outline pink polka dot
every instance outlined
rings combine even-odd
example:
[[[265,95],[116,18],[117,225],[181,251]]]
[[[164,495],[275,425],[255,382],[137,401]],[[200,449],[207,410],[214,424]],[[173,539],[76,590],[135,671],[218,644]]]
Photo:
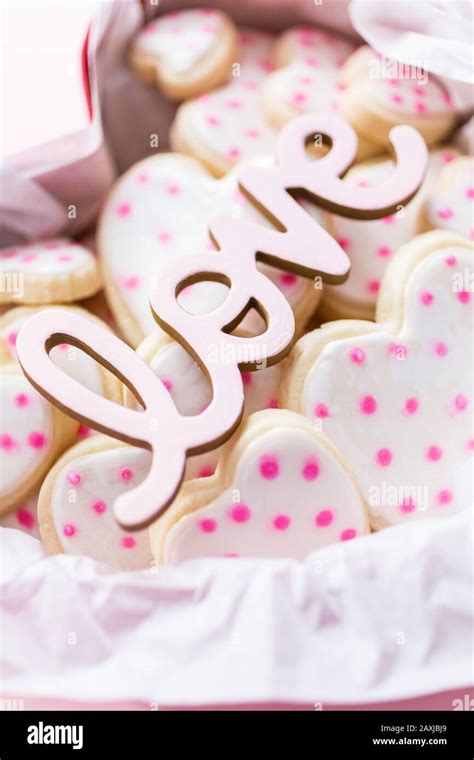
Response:
[[[120,278],[121,285],[124,289],[129,290],[133,290],[137,288],[140,284],[140,278],[135,275],[131,275]]]
[[[380,289],[380,281],[376,279],[375,279],[368,281],[367,285],[369,292],[374,293],[378,293]]]
[[[209,466],[204,466],[199,470],[198,475],[199,478],[206,477],[210,477],[215,474],[215,470],[213,467]]]
[[[226,553],[223,555],[225,559],[226,558],[238,558],[240,554],[232,552],[230,553]]]
[[[468,439],[466,443],[466,448],[471,451],[473,451],[474,449],[474,438],[470,438],[472,439]]]
[[[30,263],[30,262],[35,260],[38,258],[37,254],[29,253],[31,254],[25,254],[20,257],[20,260],[25,263]]]
[[[87,438],[91,433],[91,429],[86,425],[81,423],[79,426],[77,437],[80,439]]]
[[[28,435],[27,440],[28,444],[31,448],[38,449],[43,448],[46,442],[46,439],[43,433],[34,431]]]
[[[433,294],[428,291],[425,291],[420,294],[420,300],[423,305],[427,306],[431,305],[434,299]]]
[[[388,256],[391,254],[392,250],[389,246],[383,245],[384,246],[379,246],[377,249],[377,255],[383,258]]]
[[[261,475],[264,479],[271,480],[275,479],[279,474],[279,466],[278,459],[274,456],[263,456],[260,460],[259,467]]]
[[[143,184],[147,183],[149,180],[150,179],[148,173],[146,172],[141,172],[137,175],[137,179],[138,183]]]
[[[338,238],[336,242],[338,243],[341,248],[345,251],[349,249],[351,245],[351,241],[347,238],[343,237],[339,238]]]
[[[343,541],[351,540],[356,537],[357,533],[356,530],[352,529],[346,529],[340,533],[340,540]]]
[[[19,508],[16,513],[16,518],[19,524],[24,528],[28,530],[32,530],[36,523],[34,515],[28,509],[24,508]]]
[[[413,512],[415,509],[415,504],[410,497],[404,499],[403,500],[399,506],[400,511],[407,514]]]
[[[439,357],[443,357],[447,355],[448,351],[448,347],[445,342],[440,341],[435,344],[434,348],[435,352]]]
[[[229,510],[229,516],[234,522],[239,523],[244,523],[250,520],[251,516],[251,512],[249,508],[244,504],[237,504]]]
[[[287,530],[291,523],[291,519],[288,515],[280,514],[274,518],[273,523],[276,530],[282,531]]]
[[[443,454],[442,450],[440,447],[436,445],[431,445],[427,450],[426,454],[426,458],[431,461],[438,461],[442,458]]]
[[[328,417],[329,415],[329,410],[326,404],[322,403],[318,403],[315,407],[314,414],[316,418],[318,418],[323,419]]]
[[[400,104],[404,103],[405,99],[400,94],[396,93],[391,95],[391,100],[395,103]]]
[[[221,124],[221,120],[217,117],[213,115],[206,115],[205,120],[208,125],[213,127],[218,126]]]
[[[72,485],[78,485],[81,481],[81,476],[78,472],[74,471],[69,471],[67,475],[67,481]]]
[[[128,549],[134,548],[136,544],[136,539],[132,536],[124,536],[126,537],[122,537],[120,542],[122,547]]]
[[[300,105],[305,103],[307,101],[308,97],[305,92],[298,91],[291,94],[291,102],[296,105]]]
[[[75,525],[71,524],[65,524],[63,527],[63,534],[67,537],[71,537],[75,535],[77,531],[77,529]]]
[[[406,347],[400,344],[391,343],[388,347],[388,351],[389,355],[399,360],[404,360],[409,352]]]
[[[244,129],[244,136],[247,138],[251,139],[255,139],[259,138],[261,135],[261,131],[255,128]]]
[[[303,466],[302,473],[303,478],[307,481],[313,481],[319,476],[320,470],[319,464],[316,458],[308,458],[305,462]]]
[[[465,194],[468,199],[474,199],[474,187],[469,187],[468,189],[467,187]]]
[[[427,112],[427,108],[425,103],[421,101],[417,101],[415,104],[415,109],[419,114],[423,114]]]
[[[361,413],[368,415],[375,413],[377,409],[377,403],[375,397],[370,395],[366,395],[360,399],[359,406]]]
[[[122,203],[117,206],[116,211],[117,215],[121,218],[124,218],[130,215],[131,213],[132,208],[130,203]]]
[[[382,224],[388,225],[392,225],[393,224],[397,221],[397,217],[393,214],[382,218],[381,220]]]
[[[456,265],[457,261],[456,256],[452,255],[450,255],[446,257],[445,260],[446,265],[451,267]]]
[[[217,523],[215,519],[206,518],[208,519],[204,519],[197,521],[201,531],[205,533],[212,533],[216,531],[217,527]]]
[[[437,211],[437,215],[440,219],[444,220],[448,220],[454,216],[454,212],[452,208],[448,207],[443,207],[445,208],[442,208]]]
[[[224,102],[224,106],[232,110],[239,110],[242,106],[242,101],[239,99],[235,98],[231,98]]]
[[[271,397],[268,403],[268,408],[272,409],[276,409],[279,408],[278,399],[275,397]]]
[[[239,148],[234,146],[232,147],[231,147],[227,150],[226,155],[229,159],[234,161],[235,160],[239,159],[241,152]]]
[[[365,351],[361,348],[353,348],[349,353],[350,360],[355,364],[360,365],[364,363],[366,356]]]
[[[467,408],[468,404],[468,400],[467,397],[462,394],[457,394],[454,400],[454,404],[455,408],[459,411],[463,411]]]
[[[286,287],[290,287],[296,284],[297,280],[297,276],[294,274],[287,272],[286,272],[281,275],[280,276],[280,281],[282,285]]]
[[[405,405],[405,409],[406,413],[411,414],[409,415],[416,413],[418,409],[419,405],[418,401],[415,397],[411,397],[406,400]]]
[[[166,192],[170,195],[174,195],[172,196],[179,195],[181,192],[181,187],[178,183],[174,182],[168,182],[166,186]]]
[[[165,244],[169,243],[172,239],[172,236],[170,232],[166,230],[162,230],[157,233],[157,240],[161,243]]]
[[[392,461],[393,457],[392,452],[387,448],[382,448],[377,451],[376,456],[376,460],[379,466],[386,467],[390,465]]]
[[[163,385],[169,392],[172,391],[173,387],[173,384],[171,380],[167,378],[162,378],[161,381]]]
[[[426,91],[420,86],[415,86],[413,87],[412,88],[412,92],[416,95],[420,97],[424,97],[426,95]]]
[[[470,302],[471,298],[469,291],[464,290],[457,293],[457,297],[460,303],[464,304],[468,304]]]
[[[436,498],[438,505],[444,506],[452,502],[453,496],[452,492],[448,489],[442,489],[437,493]]]
[[[107,508],[107,506],[105,502],[101,500],[97,500],[99,501],[94,502],[92,506],[92,508],[97,514],[101,514],[105,512]]]
[[[328,509],[319,512],[315,517],[315,522],[317,526],[322,527],[326,527],[330,525],[333,521],[334,516],[332,511]]]
[[[134,474],[132,469],[127,467],[123,467],[120,471],[120,476],[122,480],[126,482],[131,480],[132,479]]]
[[[0,445],[1,449],[7,452],[11,452],[12,451],[19,448],[18,445],[11,435],[7,434],[0,434]]]
[[[57,261],[62,262],[60,263],[65,263],[73,261],[73,257],[71,255],[67,254],[62,254],[57,256]]]
[[[244,386],[248,386],[251,384],[252,380],[252,373],[243,371],[241,373],[242,382]]]
[[[18,334],[17,331],[11,331],[7,336],[7,340],[9,344],[11,347],[15,347]]]
[[[23,408],[29,405],[30,399],[28,395],[24,393],[20,393],[15,396],[14,401],[15,405],[20,408]]]

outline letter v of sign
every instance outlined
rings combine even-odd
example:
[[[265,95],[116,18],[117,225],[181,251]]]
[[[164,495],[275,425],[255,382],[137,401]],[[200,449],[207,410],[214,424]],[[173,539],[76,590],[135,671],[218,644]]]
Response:
[[[351,264],[339,244],[292,198],[292,191],[309,196],[316,204],[338,214],[367,220],[386,216],[411,199],[422,181],[427,161],[427,149],[419,133],[410,126],[395,127],[390,134],[397,160],[392,175],[377,188],[355,188],[341,179],[353,161],[358,141],[352,128],[336,116],[306,115],[292,121],[281,133],[278,146],[278,164],[271,168],[246,167],[241,173],[241,189],[274,221],[274,228],[221,216],[212,221],[210,230],[219,250],[215,253],[199,253],[175,261],[151,289],[151,307],[156,321],[192,354],[210,381],[213,394],[211,404],[196,416],[180,416],[169,394],[148,365],[125,343],[81,316],[45,310],[31,317],[20,330],[17,342],[18,355],[25,374],[36,389],[60,409],[97,430],[136,446],[150,449],[153,455],[149,475],[139,486],[116,499],[113,510],[119,523],[127,529],[142,527],[162,513],[172,501],[182,481],[186,457],[221,445],[239,425],[243,407],[243,386],[239,369],[255,370],[264,355],[269,365],[278,361],[290,350],[294,336],[294,317],[290,306],[279,290],[256,266],[258,260],[309,277],[321,275],[325,281],[336,282],[346,279]],[[145,407],[139,411],[125,408],[90,391],[64,373],[48,357],[53,346],[65,342],[79,347],[122,380]],[[176,300],[181,290],[192,282],[215,279],[229,286],[227,299],[211,313],[197,316],[187,313]],[[230,335],[250,307],[256,307],[265,321],[266,331],[252,338]],[[305,145],[318,134],[332,147],[322,159],[310,160]],[[210,347],[224,340],[234,361],[217,363],[208,361]]]

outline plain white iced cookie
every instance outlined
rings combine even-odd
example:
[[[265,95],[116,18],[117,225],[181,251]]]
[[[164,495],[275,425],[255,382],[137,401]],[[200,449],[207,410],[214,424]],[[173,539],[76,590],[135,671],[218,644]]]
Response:
[[[328,214],[327,228],[347,253],[351,261],[351,269],[348,279],[339,286],[328,286],[324,287],[323,302],[318,313],[323,321],[342,318],[373,319],[379,290],[384,273],[391,258],[401,246],[409,242],[417,233],[419,212],[424,200],[444,167],[455,161],[460,152],[455,147],[447,146],[430,152],[427,172],[424,180],[416,195],[405,207],[401,207],[396,213],[378,220],[355,220]],[[388,178],[393,170],[393,163],[389,160],[379,160],[355,166],[346,176],[347,181],[361,187],[375,186]]]
[[[472,270],[473,250],[466,239],[449,232],[434,231],[417,237],[398,251],[388,266],[378,300],[376,323],[343,320],[327,324],[300,339],[293,349],[282,384],[282,403],[313,421],[337,447],[355,474],[370,512],[372,528],[428,517],[445,517],[465,508],[472,508],[472,460],[474,445],[472,424],[473,316],[473,294],[464,272]]]
[[[273,37],[265,33],[248,30],[240,30],[240,52],[228,84],[181,105],[178,110],[170,132],[171,147],[176,151],[188,154],[199,160],[216,176],[222,176],[239,162],[272,153],[274,148],[277,133],[267,122],[263,112],[262,99],[262,85],[272,68],[270,57]]]
[[[433,187],[420,212],[419,225],[420,231],[435,228],[447,229],[463,235],[470,240],[474,240],[474,158],[467,156],[459,158],[446,166],[440,174],[436,185]]]
[[[340,104],[340,113],[356,130],[361,137],[386,149],[390,148],[389,133],[391,128],[399,124],[407,124],[416,127],[429,145],[441,140],[448,134],[455,125],[456,113],[448,93],[436,78],[424,71],[413,69],[406,71],[395,67],[394,62],[387,62],[368,46],[364,46],[349,57],[341,72],[341,77],[350,84],[342,94]]]
[[[94,294],[103,286],[97,261],[93,254],[83,246],[73,240],[60,238],[27,245],[11,246],[0,249],[0,272],[2,283],[0,290],[0,303],[9,303],[14,305],[27,304],[44,304],[74,301]]]
[[[122,176],[112,188],[100,218],[97,241],[103,267],[106,293],[112,310],[122,332],[130,343],[136,347],[150,332],[158,329],[149,307],[149,288],[162,269],[178,257],[216,249],[209,235],[209,223],[216,215],[227,214],[270,226],[270,222],[243,195],[238,186],[239,168],[221,180],[216,180],[195,159],[177,154],[161,154],[138,163]],[[319,302],[321,294],[310,280],[261,264],[261,270],[268,273],[290,302],[294,310],[297,330],[301,330]],[[181,304],[191,313],[206,313],[224,301],[228,287],[219,283],[204,282],[187,287],[180,295]],[[261,323],[255,311],[244,320],[248,330],[254,333]],[[314,206],[309,211],[321,221],[323,216]]]
[[[196,557],[286,557],[302,560],[312,551],[335,542],[344,542],[368,532],[368,517],[360,493],[346,464],[339,454],[309,421],[288,411],[272,410],[251,415],[223,450],[215,476],[204,481],[193,481],[185,484],[172,506],[150,529],[152,551],[158,563],[173,564]]]
[[[195,9],[172,11],[146,24],[134,38],[129,53],[130,63],[140,77],[158,86],[169,99],[180,100],[201,94],[225,82],[229,77],[232,63],[236,60],[238,49],[238,35],[235,26],[229,17],[218,9],[199,8]]]
[[[147,529],[132,532],[124,531],[115,520],[113,513],[113,502],[121,494],[137,486],[146,477],[152,459],[149,452],[138,448],[127,446],[102,435],[97,435],[92,438],[77,444],[66,452],[50,471],[40,491],[38,505],[41,537],[48,552],[89,556],[105,563],[114,570],[135,570],[150,567],[152,560]]]

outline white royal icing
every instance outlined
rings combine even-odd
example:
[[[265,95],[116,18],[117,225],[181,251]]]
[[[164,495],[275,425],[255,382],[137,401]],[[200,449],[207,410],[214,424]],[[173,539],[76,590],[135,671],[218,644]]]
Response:
[[[288,557],[303,560],[311,551],[334,542],[348,540],[365,532],[365,519],[359,496],[351,480],[338,459],[307,431],[289,428],[272,430],[260,435],[247,446],[238,463],[232,485],[207,506],[185,516],[173,525],[166,538],[164,553],[166,563],[175,563],[198,556],[219,556]]]
[[[2,475],[0,486],[0,496],[4,496],[13,492],[25,482],[42,464],[49,452],[52,440],[53,428],[51,409],[48,403],[37,393],[23,376],[14,374],[1,374],[0,379],[0,390],[1,394],[0,405],[0,471]]]
[[[323,431],[338,448],[353,470],[373,516],[392,523],[428,516],[445,516],[472,504],[471,485],[466,477],[473,451],[472,423],[473,297],[468,285],[462,283],[463,273],[472,266],[472,255],[467,249],[443,249],[432,254],[418,265],[408,280],[404,294],[405,312],[403,326],[397,335],[382,331],[330,342],[307,373],[301,400],[302,413],[310,419],[320,418]]]
[[[346,88],[340,77],[340,69],[346,59],[354,50],[354,45],[340,37],[308,27],[297,27],[284,34],[288,65],[273,74],[267,83],[271,88],[272,98],[284,103],[297,113],[338,111],[341,94]]]
[[[168,389],[179,412],[184,415],[197,415],[207,407],[212,397],[210,385],[197,364],[181,345],[174,343],[170,343],[162,348],[150,362],[150,366]],[[281,374],[281,364],[277,364],[252,372],[242,372],[242,378],[244,383],[245,401],[245,413],[247,414],[267,408],[277,408],[277,395]],[[214,473],[219,456],[220,448],[191,457],[186,465],[186,479],[209,476]],[[219,354],[219,347],[216,347],[215,361],[223,361],[223,356]]]
[[[348,278],[342,285],[326,287],[326,296],[347,301],[366,308],[375,308],[381,281],[386,267],[396,251],[416,235],[419,210],[443,166],[454,160],[459,153],[454,148],[444,148],[430,152],[427,172],[421,187],[413,200],[392,215],[376,220],[355,220],[334,215],[331,216],[331,232],[351,259],[351,270]],[[373,187],[385,181],[393,171],[393,163],[389,160],[363,166],[355,167],[346,181],[357,186]]]
[[[179,154],[165,154],[148,159],[136,165],[113,188],[101,219],[99,238],[102,259],[113,286],[118,289],[127,307],[145,335],[157,328],[149,307],[149,287],[161,270],[178,257],[214,249],[207,227],[214,216],[225,213],[270,226],[265,218],[238,189],[238,177],[233,173],[221,180],[214,179],[195,161]],[[179,300],[183,307],[192,313],[206,313],[221,304],[227,295],[227,286],[215,283],[196,283],[182,291]],[[268,272],[292,305],[296,304],[308,290],[303,278],[261,265],[262,270]],[[246,321],[250,330],[256,323]]]
[[[213,9],[202,8],[190,10],[176,11],[165,14],[157,20],[149,22],[137,36],[133,46],[140,52],[158,56],[166,66],[178,73],[187,72],[209,53],[215,45],[222,28],[222,15]]]
[[[40,536],[37,511],[37,493],[35,495],[25,500],[22,504],[13,511],[1,517],[0,522],[0,527],[19,529],[39,540]]]
[[[430,222],[434,227],[453,230],[474,241],[474,159],[465,157],[455,162],[445,171],[449,171],[451,179],[449,189],[446,188],[447,182],[443,180],[444,171],[440,176],[440,188],[435,187],[431,196],[426,205],[426,213]]]
[[[44,242],[18,246],[11,246],[0,249],[0,272],[5,273],[16,273],[42,275],[49,275],[72,274],[76,271],[93,264],[94,258],[90,251],[74,241],[66,239],[55,239]]]
[[[186,103],[187,126],[193,133],[195,140],[219,155],[228,162],[230,166],[238,162],[273,152],[277,133],[266,123],[261,104],[261,87],[266,77],[271,70],[270,55],[273,38],[269,35],[257,31],[242,30],[240,41],[240,53],[228,84]]]
[[[50,356],[54,363],[70,376],[95,393],[102,394],[103,386],[101,372],[95,360],[76,347],[65,344],[61,344],[52,349]],[[16,341],[19,330],[30,315],[26,313],[23,317],[12,321],[6,326],[0,329],[0,335],[3,340],[3,344],[11,359],[17,359],[16,346]]]
[[[82,554],[104,562],[115,570],[134,570],[148,567],[153,562],[149,543],[148,529],[131,532],[124,531],[113,517],[113,502],[119,495],[139,485],[144,479],[150,467],[151,457],[149,452],[134,447],[120,447],[82,456],[63,467],[55,482],[51,498],[51,508],[54,527],[63,551],[70,554]]]

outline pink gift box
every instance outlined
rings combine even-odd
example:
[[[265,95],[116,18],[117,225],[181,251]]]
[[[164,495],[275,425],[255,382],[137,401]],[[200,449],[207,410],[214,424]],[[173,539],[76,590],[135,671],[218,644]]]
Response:
[[[23,698],[27,707],[148,709],[151,702],[166,708],[214,705],[330,709],[453,709],[455,702],[472,694],[472,567],[469,561],[472,516],[464,513],[447,523],[434,520],[392,528],[343,547],[329,547],[301,564],[285,560],[196,560],[178,567],[157,568],[133,574],[114,574],[88,558],[45,555],[38,541],[12,530],[0,529],[1,561],[0,599],[4,637],[2,670],[3,694]],[[73,119],[64,122],[69,134],[58,134],[55,118],[41,123],[50,140],[28,146],[28,136],[17,136],[22,149],[5,154],[0,187],[0,244],[5,245],[63,234],[79,235],[92,228],[102,201],[116,175],[147,154],[148,134],[159,131],[164,144],[175,107],[130,72],[123,55],[131,35],[158,9],[129,0],[99,6],[82,46],[82,77],[69,92]],[[432,60],[462,109],[471,107],[467,3],[446,4],[443,22],[434,13],[435,2],[407,4],[402,20],[389,3],[327,1],[320,6],[293,0],[281,0],[277,15],[274,0],[245,0],[218,4],[238,21],[279,30],[298,23],[317,23],[354,35],[356,31],[380,52],[406,62],[415,51]],[[161,0],[159,12],[198,4]],[[63,643],[72,630],[79,644],[70,648]],[[399,632],[404,633],[404,645],[396,644]],[[77,211],[74,219],[67,214],[72,205]],[[88,25],[83,13],[81,35]],[[324,574],[314,572],[322,561]]]

